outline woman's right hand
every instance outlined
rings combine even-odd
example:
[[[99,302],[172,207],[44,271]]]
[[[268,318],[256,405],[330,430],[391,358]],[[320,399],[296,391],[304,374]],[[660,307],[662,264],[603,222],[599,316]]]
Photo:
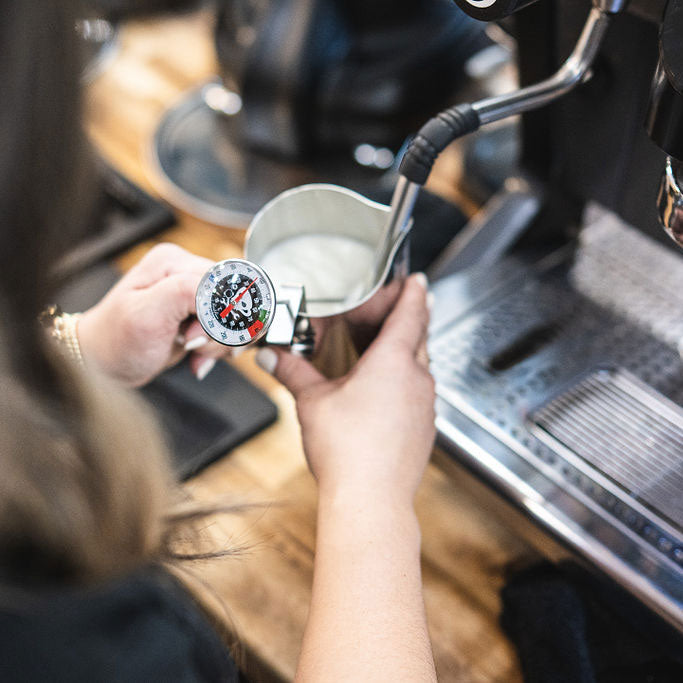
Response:
[[[268,349],[259,351],[261,364],[268,367],[296,398],[305,451],[311,469],[318,481],[321,496],[370,496],[375,499],[383,496],[402,503],[411,503],[432,449],[435,434],[434,419],[434,382],[428,370],[426,343],[429,315],[424,274],[407,279],[400,297],[377,337],[350,372],[340,379],[327,380],[306,360],[278,350]]]
[[[340,379],[326,380],[307,360],[269,348],[259,351],[261,364],[268,367],[296,396],[306,456],[319,485],[316,549],[311,603],[296,677],[296,681],[345,680],[388,680],[437,681],[425,615],[420,574],[420,533],[412,502],[431,451],[434,435],[434,383],[429,373],[426,349],[428,310],[424,275],[407,279],[400,297],[376,338],[349,373]]]

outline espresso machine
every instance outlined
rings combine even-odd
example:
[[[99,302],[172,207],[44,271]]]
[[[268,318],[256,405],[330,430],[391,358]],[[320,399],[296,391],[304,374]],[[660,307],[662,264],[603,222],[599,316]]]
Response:
[[[430,336],[430,355],[437,386],[437,441],[446,458],[471,471],[602,577],[608,577],[680,632],[683,628],[683,197],[680,187],[683,155],[683,0],[562,0],[456,0],[473,17],[486,21],[504,19],[517,39],[521,87],[518,91],[447,109],[424,126],[406,153],[392,204],[392,230],[400,230],[438,152],[453,140],[493,121],[521,115],[522,147],[520,170],[449,245],[430,272],[435,299]]]

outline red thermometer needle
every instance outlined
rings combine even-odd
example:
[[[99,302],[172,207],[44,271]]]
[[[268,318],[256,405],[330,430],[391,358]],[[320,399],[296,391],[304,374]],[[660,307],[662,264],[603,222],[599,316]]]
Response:
[[[227,307],[220,313],[220,317],[223,319],[231,312],[234,307],[242,298],[253,284],[257,281],[258,277],[253,279],[249,284],[231,304]]]

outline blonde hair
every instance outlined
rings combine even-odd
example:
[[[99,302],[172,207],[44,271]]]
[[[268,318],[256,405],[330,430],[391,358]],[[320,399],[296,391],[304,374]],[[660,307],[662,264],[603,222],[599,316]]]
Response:
[[[162,565],[180,579],[230,651],[237,665],[243,665],[243,652],[235,623],[221,597],[184,562],[230,556],[246,551],[244,546],[221,548],[201,534],[206,517],[218,513],[239,514],[255,505],[200,506],[184,495],[171,473],[167,448],[150,409],[140,398],[101,377],[92,377],[54,353],[47,355],[63,392],[60,402],[30,389],[8,370],[7,363],[0,361],[0,507],[0,606],[5,599],[13,604],[28,592],[67,585],[84,586],[103,582],[149,565]]]
[[[93,207],[86,198],[98,196],[86,144],[80,122],[80,76],[82,69],[82,47],[75,38],[74,25],[82,10],[75,0],[35,3],[0,0],[0,42],[3,46],[0,75],[4,95],[0,99],[0,129],[4,134],[0,160],[0,443],[0,588],[59,583],[80,585],[124,573],[137,566],[173,557],[173,530],[199,518],[199,511],[168,514],[177,498],[164,444],[147,407],[129,393],[72,367],[49,346],[35,319],[55,288],[51,267],[79,238]],[[27,97],[26,82],[33,82],[42,97]]]
[[[6,577],[39,582],[57,580],[80,584],[119,574],[162,556],[167,533],[164,520],[171,503],[173,486],[163,442],[147,407],[131,394],[98,378],[96,383],[62,359],[53,357],[53,368],[64,391],[58,401],[31,390],[4,366],[2,374],[3,388],[0,399],[0,555]]]

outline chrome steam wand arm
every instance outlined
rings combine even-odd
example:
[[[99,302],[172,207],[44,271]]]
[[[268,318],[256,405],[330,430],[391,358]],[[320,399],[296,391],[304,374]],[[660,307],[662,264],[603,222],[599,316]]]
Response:
[[[413,206],[419,189],[426,182],[437,156],[454,140],[477,130],[483,125],[544,106],[567,93],[589,76],[591,66],[598,52],[610,21],[611,14],[622,9],[624,0],[594,0],[594,6],[591,10],[573,52],[554,75],[538,83],[507,94],[486,98],[474,103],[458,105],[441,112],[422,127],[408,148],[401,162],[399,179],[392,199],[391,210],[381,244],[393,244],[400,234],[408,228]]]
[[[557,99],[570,91],[577,85],[587,79],[592,64],[598,52],[612,15],[594,7],[590,12],[581,34],[572,53],[557,72],[549,78],[538,83],[511,93],[484,99],[471,105],[478,116],[480,126],[541,107]]]

